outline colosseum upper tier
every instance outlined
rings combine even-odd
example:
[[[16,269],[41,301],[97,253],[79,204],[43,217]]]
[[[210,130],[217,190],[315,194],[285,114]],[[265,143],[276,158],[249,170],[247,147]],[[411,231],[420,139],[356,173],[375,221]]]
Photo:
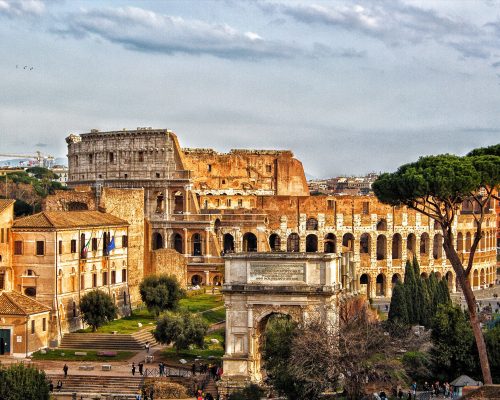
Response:
[[[123,188],[142,188],[144,192],[144,215],[151,227],[148,252],[169,247],[184,255],[187,262],[189,284],[219,284],[223,279],[224,254],[230,252],[309,252],[348,253],[351,266],[346,273],[355,288],[372,298],[390,296],[393,284],[404,276],[404,266],[407,259],[418,258],[423,275],[433,272],[448,279],[449,287],[455,291],[455,275],[442,247],[442,234],[435,221],[410,209],[385,205],[372,196],[310,196],[302,164],[287,150],[232,150],[228,153],[220,153],[210,149],[182,149],[175,134],[165,129],[140,128],[133,130],[104,132],[96,131],[68,137],[69,187],[92,186],[98,193],[102,187]],[[471,278],[474,289],[495,283],[496,247],[496,216],[493,208],[486,214],[480,245],[476,254]],[[455,221],[454,235],[460,258],[467,260],[475,230],[474,215],[463,210]]]

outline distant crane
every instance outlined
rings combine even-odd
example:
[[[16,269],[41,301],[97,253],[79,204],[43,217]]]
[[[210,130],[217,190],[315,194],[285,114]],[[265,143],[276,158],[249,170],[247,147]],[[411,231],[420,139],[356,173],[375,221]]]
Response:
[[[0,153],[0,157],[22,158],[26,159],[35,160],[35,165],[42,167],[51,168],[54,162],[54,156],[50,155],[43,154],[39,151],[36,151],[35,154],[24,154],[4,153]]]

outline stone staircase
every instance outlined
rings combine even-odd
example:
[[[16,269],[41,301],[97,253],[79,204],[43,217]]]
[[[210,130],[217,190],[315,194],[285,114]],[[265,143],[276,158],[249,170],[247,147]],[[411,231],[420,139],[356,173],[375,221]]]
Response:
[[[48,377],[54,385],[54,389],[53,396],[60,397],[72,396],[73,392],[77,394],[77,399],[84,398],[114,398],[122,400],[133,400],[143,384],[143,377],[121,376],[71,375],[67,375],[66,379],[63,375],[50,375],[49,373]],[[61,391],[57,391],[55,387],[60,379],[63,383]]]
[[[204,389],[205,393],[210,393],[215,398],[213,399],[217,398],[217,394],[218,392],[216,384],[214,380],[210,378],[210,379]]]
[[[144,329],[133,334],[110,334],[88,333],[69,333],[64,335],[59,348],[70,349],[84,349],[107,350],[115,350],[136,351],[143,350],[148,341],[151,347],[157,343],[149,329]]]

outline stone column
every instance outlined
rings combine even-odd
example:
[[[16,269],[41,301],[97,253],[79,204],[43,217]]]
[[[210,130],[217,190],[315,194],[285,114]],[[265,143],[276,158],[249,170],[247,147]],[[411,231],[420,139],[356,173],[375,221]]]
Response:
[[[209,285],[211,284],[210,277],[210,271],[206,270],[204,271],[205,277],[205,285]]]
[[[210,250],[210,228],[205,228],[205,249],[204,256],[210,257],[209,256],[211,255]]]
[[[184,254],[185,256],[189,256],[190,254],[188,243],[188,232],[187,228],[183,228],[183,232],[184,248]]]

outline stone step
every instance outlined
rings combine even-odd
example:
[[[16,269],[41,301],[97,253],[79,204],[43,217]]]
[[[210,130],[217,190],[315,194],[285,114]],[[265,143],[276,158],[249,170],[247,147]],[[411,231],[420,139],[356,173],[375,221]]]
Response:
[[[61,391],[53,392],[58,395],[77,393],[79,395],[92,394],[111,395],[115,394],[120,395],[120,399],[126,399],[128,394],[133,399],[143,383],[142,377],[102,376],[78,375],[70,375],[66,377],[59,375],[50,375],[49,373],[48,378],[52,380],[55,387],[60,379],[64,383]]]
[[[150,342],[150,346],[156,344],[153,337],[148,331],[135,337],[131,335],[95,334],[91,333],[84,334],[78,333],[71,333],[65,334],[59,347],[69,349],[88,349],[111,350],[142,350],[146,342]]]

